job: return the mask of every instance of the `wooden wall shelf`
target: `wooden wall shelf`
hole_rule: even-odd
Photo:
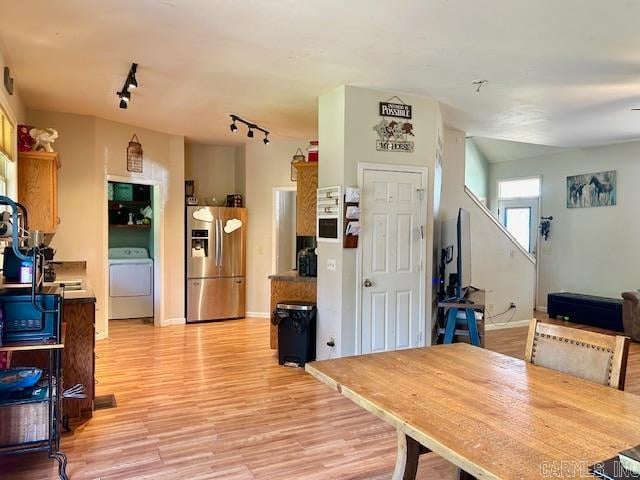
[[[152,228],[150,224],[144,225],[138,225],[118,224],[109,224],[110,229],[111,228],[128,229],[143,229],[143,230]]]

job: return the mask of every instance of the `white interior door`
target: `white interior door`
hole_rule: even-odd
[[[423,205],[426,193],[423,189],[423,174],[416,172],[370,170],[364,169],[361,190],[361,353],[367,353],[421,346],[424,327],[423,309],[424,301],[424,276],[421,270],[424,250],[423,227],[424,222]]]

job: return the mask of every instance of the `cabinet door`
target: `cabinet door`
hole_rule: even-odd
[[[318,180],[318,168],[316,162],[305,162],[297,165],[298,174],[296,200],[296,231],[298,236],[316,236],[316,211]]]
[[[57,183],[58,157],[56,153],[38,152],[19,153],[18,160],[18,201],[28,209],[29,230],[39,230],[45,233],[54,233],[58,224]]]
[[[93,413],[95,389],[95,303],[91,301],[78,301],[70,300],[63,303],[63,320],[66,324],[65,345],[63,353],[63,386],[66,390],[76,384],[83,384],[87,395],[87,399],[64,399],[63,406],[64,414],[71,419],[84,418],[91,418]]]

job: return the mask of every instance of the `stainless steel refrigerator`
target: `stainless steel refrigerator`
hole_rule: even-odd
[[[187,272],[186,305],[186,318],[188,323],[232,318],[241,318],[245,316],[246,280],[246,247],[247,211],[243,208],[188,206],[186,217],[186,268]]]

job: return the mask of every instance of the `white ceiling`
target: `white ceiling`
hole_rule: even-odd
[[[485,157],[488,162],[495,163],[518,160],[535,157],[567,150],[566,148],[504,140],[495,139],[483,137],[473,137],[472,140]]]
[[[640,105],[640,2],[633,0],[488,0],[480,3],[467,0],[275,0],[120,0],[98,1],[74,0],[29,0],[25,2],[3,2],[0,42],[27,107],[97,115],[118,121],[187,136],[198,141],[231,143],[240,139],[229,134],[227,113],[233,112],[262,124],[280,137],[315,138],[318,96],[343,83],[429,96],[444,102],[445,121],[473,135],[560,146],[589,145],[640,138],[640,112],[632,113],[629,108]],[[139,88],[128,111],[118,109],[116,95],[133,60],[139,63]],[[485,78],[490,82],[479,95],[473,91],[471,80]]]

